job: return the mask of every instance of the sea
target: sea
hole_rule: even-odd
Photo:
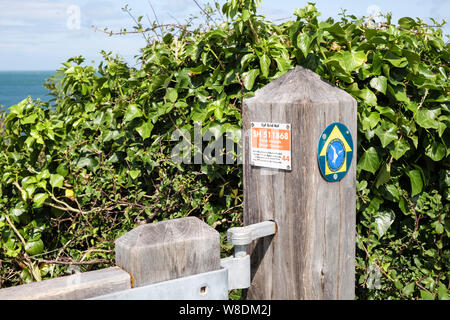
[[[0,71],[0,108],[7,111],[9,107],[16,104],[29,96],[34,99],[40,98],[43,101],[48,101],[53,97],[49,95],[49,90],[43,87],[45,80],[53,75],[57,71]]]

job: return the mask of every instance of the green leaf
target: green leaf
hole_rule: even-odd
[[[418,67],[421,60],[420,61],[420,56],[416,53],[411,51],[405,50],[402,51],[403,55],[407,58],[409,64],[412,69],[413,73],[417,73],[418,71]]]
[[[64,180],[64,177],[58,174],[51,174],[50,177],[50,183],[53,188],[62,188]]]
[[[243,74],[244,81],[243,79],[244,87],[248,90],[252,90],[253,87],[256,79],[260,72],[260,70],[258,69],[253,69],[249,71]]]
[[[269,57],[265,54],[263,54],[260,58],[259,63],[260,61],[260,66],[263,77],[268,77],[269,75],[271,61]]]
[[[37,118],[38,118],[38,115],[36,113],[32,113],[32,114],[22,119],[21,122],[23,124],[28,124],[35,123]]]
[[[431,293],[427,291],[423,290],[420,290],[420,294],[422,299],[425,300],[435,300],[435,296]]]
[[[87,167],[88,169],[92,171],[98,164],[98,160],[94,158],[88,157],[81,157],[77,162],[76,167],[80,168]]]
[[[374,174],[378,169],[380,165],[380,162],[377,151],[374,147],[369,147],[371,148],[367,149],[361,158],[358,163],[358,169],[363,170],[370,172]]]
[[[154,126],[151,121],[152,120],[147,120],[149,121],[143,122],[143,124],[141,126],[136,128],[136,130],[139,134],[144,140],[150,137]]]
[[[305,33],[300,33],[297,37],[297,45],[303,54],[305,58],[307,57],[310,50],[311,38]]]
[[[379,212],[375,217],[375,222],[377,229],[378,238],[381,238],[386,232],[395,220],[395,215],[393,211],[387,211],[385,212]]]
[[[171,102],[176,102],[176,101],[178,97],[178,93],[176,89],[174,88],[167,88],[166,94],[165,97],[167,99]]]
[[[324,62],[326,63],[329,61],[338,61],[340,65],[347,73],[351,73],[365,64],[367,60],[367,53],[363,51],[343,51],[345,52],[338,53],[332,56]]]
[[[125,113],[123,121],[125,122],[129,122],[138,117],[142,117],[142,113],[138,105],[134,104],[130,104],[127,108]]]
[[[220,105],[219,107],[218,105],[218,107],[214,109],[214,115],[216,119],[220,121],[221,119],[222,121],[223,115],[223,110]]]
[[[404,57],[400,57],[390,52],[388,52],[386,56],[382,59],[389,62],[394,66],[400,68],[405,67],[408,63],[407,59]]]
[[[28,254],[32,256],[38,254],[42,253],[44,249],[44,244],[42,240],[40,239],[36,241],[27,242],[25,246],[25,249]]]
[[[392,184],[387,184],[386,187],[386,189],[393,198],[395,202],[400,200],[400,194],[396,186]]]
[[[378,136],[383,147],[384,148],[392,142],[398,139],[397,131],[397,127],[393,124],[387,121],[383,121],[382,124],[375,129],[375,134]]]
[[[401,85],[388,85],[387,87],[389,94],[397,100],[397,101],[409,103],[409,99],[406,94],[405,88]]]
[[[438,129],[439,125],[439,123],[436,119],[439,114],[440,114],[440,110],[438,109],[430,110],[422,107],[419,110],[414,116],[414,120],[415,120],[417,124],[423,128],[428,129],[432,128],[434,129]]]
[[[408,177],[409,175],[411,186],[411,197],[413,197],[421,192],[423,187],[423,183],[421,174],[419,170],[415,169],[407,172]]]
[[[418,67],[418,73],[423,76],[427,79],[431,80],[435,80],[436,76],[430,69],[430,67],[426,65],[421,63]]]
[[[35,195],[34,196],[33,198],[34,206],[35,207],[37,208],[42,207],[42,206],[47,198],[48,198],[48,194],[46,193],[39,193]]]
[[[360,90],[358,94],[356,95],[359,97],[366,103],[371,106],[373,106],[377,105],[377,98],[375,94],[369,89],[367,88],[363,88],[365,89]]]
[[[409,17],[403,17],[398,20],[398,22],[399,26],[404,29],[408,29],[408,30],[412,28],[417,25],[417,24],[414,19],[413,19]]]
[[[403,294],[407,296],[411,296],[413,293],[415,288],[415,284],[416,283],[412,282],[406,285],[405,286],[402,291]]]
[[[397,140],[394,142],[394,146],[390,151],[390,153],[394,158],[396,160],[400,159],[409,149],[410,151],[410,146],[406,139],[399,139],[401,140]]]
[[[129,173],[131,177],[133,180],[137,178],[141,173],[142,172],[138,169],[134,170],[130,170]]]
[[[438,292],[438,299],[441,300],[450,300],[450,296],[449,295],[448,290],[444,283],[440,282],[439,281]]]
[[[438,142],[434,141],[427,149],[425,154],[429,157],[434,161],[441,161],[446,155],[446,147],[442,144]]]
[[[379,92],[386,94],[387,84],[387,78],[383,76],[378,76],[380,77],[372,78],[372,80],[370,82],[370,86]]]
[[[390,173],[391,169],[389,165],[387,164],[385,164],[380,170],[378,174],[375,186],[377,188],[387,182],[390,178]]]
[[[368,117],[364,117],[361,121],[362,126],[364,131],[367,131],[376,127],[376,126],[380,121],[380,115],[379,113],[375,111],[376,112],[371,112]]]

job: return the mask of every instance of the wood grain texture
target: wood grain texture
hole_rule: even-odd
[[[116,240],[115,244],[116,256],[116,264],[131,274],[133,278],[133,286],[137,287],[196,274],[220,269],[220,236],[218,232],[196,217],[187,217],[143,225],[136,228]]]
[[[354,150],[352,164],[346,176],[339,182],[327,182],[321,175],[317,158],[318,141],[323,130],[332,122],[340,122],[346,125],[352,133],[354,149],[356,146],[356,101],[344,91],[331,85],[310,70],[297,67],[256,92],[254,97],[244,100],[243,113],[244,145],[244,225],[255,223],[267,220],[273,220],[277,223],[278,231],[274,237],[261,239],[249,248],[252,265],[252,285],[245,295],[249,299],[354,299],[355,267],[355,233],[356,213],[355,209],[356,179],[356,150]],[[256,167],[250,166],[249,141],[249,129],[251,121],[260,122],[290,123],[292,127],[292,171]]]
[[[113,267],[104,269],[76,274],[38,282],[2,289],[0,291],[0,300],[73,300],[86,299],[115,292],[130,289],[131,285],[130,275],[126,272],[117,267]]]

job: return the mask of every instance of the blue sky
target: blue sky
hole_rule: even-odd
[[[0,70],[55,70],[71,56],[82,55],[87,58],[87,62],[94,61],[97,65],[101,59],[100,50],[113,51],[132,64],[134,57],[145,43],[141,35],[114,36],[110,37],[101,32],[93,30],[92,25],[101,28],[107,27],[115,31],[123,27],[131,31],[133,24],[131,18],[120,9],[127,3],[135,15],[147,15],[153,20],[153,13],[149,4],[151,2],[160,22],[167,23],[183,22],[188,16],[200,12],[193,0],[42,0],[38,1],[28,0],[0,0]],[[404,16],[421,17],[428,23],[431,16],[439,21],[443,19],[450,22],[450,0],[318,0],[314,1],[324,17],[336,17],[342,8],[358,16],[367,15],[369,9],[378,8],[384,13],[392,11],[394,22]],[[271,19],[287,18],[292,16],[294,9],[304,7],[308,0],[262,0],[259,12]],[[445,34],[450,34],[450,25],[444,28]],[[201,4],[206,4],[208,0],[196,0]]]

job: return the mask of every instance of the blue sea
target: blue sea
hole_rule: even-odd
[[[29,96],[34,99],[40,98],[43,101],[49,101],[52,97],[48,95],[49,91],[43,87],[46,79],[53,75],[56,71],[0,71],[0,108],[5,109],[9,108],[12,105],[16,104]]]

